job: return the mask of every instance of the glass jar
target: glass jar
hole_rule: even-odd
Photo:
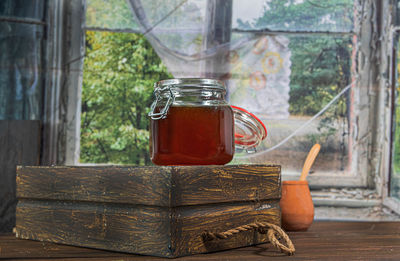
[[[252,140],[250,147],[260,142],[253,143],[256,138],[250,133],[255,131],[259,137],[267,136],[259,133],[259,123],[252,123],[248,127],[242,122],[239,133],[234,134],[235,118],[249,120],[245,110],[233,115],[237,108],[233,109],[225,100],[226,88],[222,82],[214,79],[171,79],[161,81],[155,84],[155,100],[152,105],[149,115],[151,119],[150,126],[150,153],[152,162],[157,165],[222,165],[231,161],[235,151],[235,136],[237,136],[240,148],[249,148],[248,139],[250,134]],[[253,120],[257,121],[250,115]]]

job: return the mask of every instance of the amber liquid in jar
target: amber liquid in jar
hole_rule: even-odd
[[[151,120],[150,129],[151,137],[150,150],[151,158],[154,164],[159,165],[222,165],[231,161],[234,154],[234,125],[233,112],[230,106],[226,105],[218,105],[214,106],[170,106],[166,119],[155,120]]]

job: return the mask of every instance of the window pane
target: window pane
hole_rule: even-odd
[[[0,22],[0,31],[5,33],[0,34],[0,72],[0,119],[18,119],[33,120],[40,119],[42,99],[42,74],[43,70],[42,65],[42,48],[43,30],[42,26],[14,23]]]
[[[302,126],[318,112],[352,81],[351,67],[353,38],[351,33],[338,36],[318,34],[292,34],[273,36],[261,36],[248,33],[233,33],[230,45],[221,44],[202,53],[205,20],[205,1],[189,0],[164,20],[162,14],[166,15],[172,10],[167,8],[150,8],[158,1],[142,1],[147,17],[154,23],[161,21],[153,32],[164,45],[161,49],[157,42],[155,47],[174,76],[179,77],[186,74],[199,77],[203,74],[205,61],[221,54],[228,63],[230,70],[221,78],[228,83],[228,97],[231,104],[240,106],[256,114],[266,123],[269,135],[258,151],[266,151],[287,137]],[[348,169],[351,158],[349,151],[352,143],[349,139],[352,101],[348,91],[323,114],[286,143],[277,149],[250,159],[242,159],[240,152],[234,162],[255,162],[260,163],[271,162],[282,164],[285,172],[299,172],[303,164],[306,154],[315,142],[321,143],[322,149],[314,169],[320,173],[344,172]],[[308,15],[315,14],[321,15],[312,20],[318,30],[343,31],[351,31],[352,23],[345,29],[344,22],[334,15],[323,20],[322,13],[314,11]],[[293,24],[300,23],[305,14],[306,4],[312,5],[315,1],[295,1],[298,17]],[[92,78],[96,85],[101,87],[92,89],[101,90],[105,86],[111,90],[110,77],[99,80],[107,74],[103,73]],[[106,138],[106,132],[91,130],[85,134],[92,144],[98,143],[101,138]],[[326,1],[333,9],[326,11],[335,13],[347,3],[352,5],[352,1]],[[111,138],[108,145],[110,149],[125,148],[127,143]],[[265,15],[258,17],[245,16],[249,19],[262,22],[270,10],[261,9]],[[103,158],[99,162],[112,162],[100,154],[102,149],[98,147],[99,156]],[[116,50],[124,50],[125,42],[120,41],[121,47],[115,46]],[[150,90],[157,77],[152,82],[148,81],[146,91]],[[93,46],[103,49],[104,45],[93,42]],[[120,63],[123,68],[129,68],[129,62]],[[91,119],[89,112],[84,112],[83,118]],[[129,77],[140,77],[133,74],[138,70],[130,69],[132,73]],[[336,18],[344,23],[327,21]],[[104,62],[114,58],[104,56]],[[274,0],[266,3],[280,5]],[[170,51],[178,51],[179,56],[175,53],[171,56]],[[313,24],[302,23],[304,28]],[[91,85],[84,82],[84,89]],[[90,72],[90,67],[85,67],[85,71]],[[120,88],[118,83],[111,88]],[[240,19],[237,14],[233,19]],[[176,4],[180,1],[170,1]],[[107,104],[117,104],[115,101]],[[89,107],[82,107],[84,111]],[[152,63],[147,61],[146,66]]]
[[[112,29],[121,29],[125,28],[138,29],[138,25],[134,22],[132,14],[126,0],[115,0],[111,1],[107,0],[87,0],[86,23],[86,27],[98,27]]]
[[[400,199],[400,98],[399,94],[400,88],[400,78],[398,77],[400,70],[400,66],[399,62],[400,56],[400,43],[397,36],[397,45],[396,47],[397,53],[396,61],[397,65],[396,66],[397,70],[396,74],[397,78],[396,90],[394,95],[396,95],[395,102],[395,114],[393,118],[394,130],[393,144],[392,167],[391,175],[390,180],[390,196]]]
[[[0,0],[0,16],[7,16],[20,17],[33,18],[43,20],[45,0]]]
[[[204,18],[207,1],[197,0],[172,0],[168,1],[162,0],[141,1],[141,2],[147,21],[143,21],[149,25],[153,34],[160,40],[165,47],[171,50],[185,54],[191,55],[201,50],[205,16]],[[110,1],[104,0],[88,0],[88,4],[86,16],[86,27],[99,27],[105,29],[127,29],[142,30],[133,17],[129,3],[125,0]]]
[[[269,135],[263,145],[258,150],[261,155],[244,160],[254,163],[274,162],[283,165],[283,172],[300,172],[307,153],[314,143],[319,143],[323,146],[313,169],[320,173],[344,172],[349,166],[349,123],[352,117],[350,109],[353,103],[349,91],[320,116],[283,145],[269,152],[262,152],[276,145],[298,129],[315,115],[352,81],[351,67],[352,47],[352,36],[321,36],[298,35],[294,36],[267,37],[255,42],[252,51],[242,54],[240,50],[235,54],[236,58],[231,70],[233,79],[238,85],[229,80],[230,103],[234,104],[245,108],[257,114],[267,126]],[[276,47],[281,45],[288,40],[287,50]],[[243,161],[239,154],[236,161]],[[250,61],[252,62],[251,67],[245,64]],[[236,70],[235,65],[239,64]]]
[[[242,29],[262,29],[296,31],[319,31],[342,32],[349,32],[353,30],[353,19],[355,12],[353,0],[331,0],[327,1],[303,0],[298,0],[294,1],[290,0],[251,0],[249,1],[233,0],[232,27]],[[147,1],[141,1],[142,6],[150,25],[157,25],[158,30],[165,30],[171,28],[175,28],[197,30],[203,28],[198,28],[205,20],[207,1],[195,0],[172,0],[168,1],[158,0],[151,0]],[[139,28],[131,13],[129,5],[125,0],[107,1],[109,0],[87,0],[87,10],[86,23],[88,27],[101,27],[111,29],[131,28],[135,29]],[[169,17],[166,20],[159,24],[165,17]]]
[[[292,31],[319,31],[342,32],[348,32],[353,30],[353,19],[355,11],[353,0],[330,0],[326,1],[308,0],[255,0],[247,1],[235,0],[233,6],[233,28],[246,29],[262,29]]]
[[[395,20],[396,25],[400,25],[400,1],[398,0],[397,0],[396,9],[396,15],[397,13]]]
[[[140,34],[99,32],[88,31],[86,35],[86,55],[84,63],[82,94],[81,137],[81,156],[80,161],[86,163],[115,163],[145,165],[149,165],[149,120],[147,116],[152,99],[153,87],[154,82],[164,79],[172,78],[151,46]]]

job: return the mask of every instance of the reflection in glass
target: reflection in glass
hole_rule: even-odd
[[[0,120],[9,119],[18,119],[33,120],[40,119],[42,99],[42,53],[41,48],[42,44],[43,32],[42,26],[17,23],[0,22],[0,51]]]
[[[251,70],[258,67],[249,66],[250,70],[238,70],[239,75],[233,75],[249,81],[243,81],[242,86],[230,91],[232,104],[236,96],[243,101],[247,100],[243,107],[249,107],[267,124],[268,136],[262,147],[258,149],[259,153],[277,144],[300,127],[318,112],[342,90],[354,80],[351,70],[353,51],[352,52],[353,35],[341,36],[330,36],[290,35],[285,37],[288,42],[288,50],[268,51],[274,41],[278,41],[275,37],[266,38],[262,44],[266,49],[263,55],[270,57],[270,60],[261,59],[262,66],[259,71],[262,75],[255,75]],[[322,147],[320,154],[313,168],[317,173],[340,172],[345,172],[349,170],[349,161],[351,156],[349,152],[350,123],[352,116],[350,110],[353,103],[349,90],[323,114],[286,143],[277,149],[246,160],[255,163],[271,162],[283,165],[283,172],[300,172],[308,150],[316,143],[320,143]],[[282,89],[285,83],[281,79],[285,77],[281,72],[285,67],[289,68],[288,84],[289,88],[286,102],[282,101],[275,109],[274,105],[282,96]],[[288,106],[288,114],[278,113],[279,109]],[[239,57],[235,58],[235,63],[244,65],[239,51]],[[253,54],[260,49],[261,45],[255,44],[252,50]],[[290,59],[284,57],[289,51]],[[259,111],[256,106],[263,107]]]
[[[395,20],[396,25],[400,25],[400,14],[399,16],[400,12],[400,1],[398,0],[396,2],[396,15],[397,13]]]
[[[16,17],[27,18],[32,18],[40,20],[43,20],[45,0],[0,0],[0,16]]]

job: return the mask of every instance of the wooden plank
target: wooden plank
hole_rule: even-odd
[[[40,201],[36,200],[22,200],[18,203],[17,214],[17,222],[16,229],[17,237],[24,239],[28,239],[103,249],[159,256],[171,256],[170,245],[170,213],[168,208],[153,207],[147,206],[115,205],[99,204],[80,202]]]
[[[97,202],[136,204],[171,207],[177,206],[242,201],[255,201],[280,198],[280,166],[274,165],[230,165],[224,166],[149,167],[18,167],[17,174],[17,194],[19,198],[62,200],[73,200]]]
[[[171,168],[161,167],[119,167],[115,166],[111,167],[25,167],[19,166],[17,172],[17,194],[18,198],[61,200],[99,202],[136,204],[166,206],[169,206],[170,198],[170,184]]]
[[[40,121],[22,120],[1,120],[0,123],[0,202],[0,232],[11,231],[15,224],[15,209],[17,201],[16,196],[16,165],[21,164],[34,165],[39,164],[40,148]]]
[[[173,177],[173,182],[172,201],[174,206],[202,204],[243,201],[257,201],[269,199],[279,199],[281,194],[280,187],[280,177],[281,167],[278,165],[228,165],[226,166],[184,166],[174,168]]]
[[[255,231],[246,231],[224,240],[203,241],[201,234],[205,231],[216,232],[222,232],[240,226],[258,221],[272,223],[280,226],[280,212],[278,199],[254,204],[242,203],[218,205],[195,206],[178,208],[174,211],[173,220],[172,237],[171,235],[173,250],[175,256],[181,256],[218,251],[263,243],[268,241],[266,236]]]
[[[275,257],[280,260],[400,260],[400,222],[314,222],[307,232],[288,232],[296,248],[295,256],[288,257],[278,252],[269,244],[265,244],[208,254],[202,254],[179,258],[179,260],[205,260],[209,261],[226,260],[265,260],[269,257]],[[86,260],[162,260],[161,258],[126,254],[122,253],[83,248],[57,244],[17,239],[12,235],[0,234],[0,259],[17,259],[41,258],[63,260],[82,258]]]
[[[116,204],[30,200],[23,199],[18,203],[16,232],[18,238],[29,239],[118,251],[141,254],[168,257],[174,257],[241,247],[266,242],[266,236],[251,231],[243,233],[227,240],[217,240],[210,242],[204,242],[201,235],[205,230],[219,232],[257,221],[265,221],[280,225],[280,213],[277,200],[253,204],[241,203],[218,205],[192,206],[180,207],[174,209],[150,206],[139,206]]]

